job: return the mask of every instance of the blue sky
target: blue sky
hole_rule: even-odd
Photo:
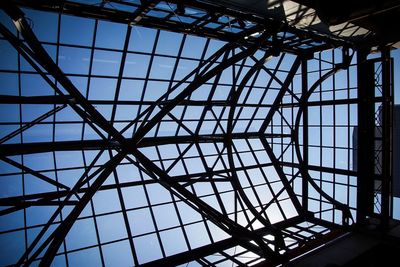
[[[99,191],[82,213],[59,252],[67,251],[69,265],[99,266],[102,258],[107,266],[129,266],[134,264],[121,204],[125,205],[138,261],[142,263],[184,251],[226,238],[226,234],[158,184],[147,184],[122,188],[120,193],[117,189]],[[45,48],[84,96],[91,100],[114,100],[127,25],[98,21],[96,39],[92,40],[96,21],[63,15],[61,19],[60,46],[56,46],[58,21],[58,15],[29,10],[25,12],[33,22],[33,28],[40,41],[47,42]],[[131,36],[118,100],[133,101],[155,101],[173,85],[170,80],[183,35],[135,26]],[[309,107],[309,164],[352,170],[352,128],[357,125],[356,105],[323,106],[321,118],[319,107]],[[0,231],[10,231],[0,235],[0,254],[9,256],[0,258],[0,266],[15,262],[54,211],[54,207],[39,206],[19,211],[0,217]],[[171,176],[184,175],[188,172],[205,172],[204,165],[199,158],[200,152],[205,155],[208,166],[218,170],[226,169],[227,156],[220,159],[216,156],[224,145],[201,144],[200,148],[188,145],[151,147],[141,151],[161,167],[175,166],[168,171]],[[72,187],[83,172],[82,167],[91,163],[99,151],[74,151],[15,156],[12,159],[40,172],[51,178]],[[82,119],[69,107],[7,142],[20,143],[62,141],[99,139],[98,134],[86,124],[83,128]],[[0,40],[4,58],[0,63],[1,94],[28,96],[54,95],[54,90],[21,58],[20,92],[18,92],[19,76],[11,71],[18,71],[18,55],[6,41]],[[248,172],[238,172],[239,179],[254,206],[259,204],[257,197],[264,196],[260,201],[264,204],[283,187],[274,169],[254,167]],[[0,195],[5,197],[53,191],[55,187],[29,174],[19,175],[17,169],[0,161]],[[229,110],[216,106],[205,113],[206,122],[199,126],[197,121],[205,107],[191,106],[185,112],[181,105],[170,111],[191,131],[198,129],[200,134],[224,133]],[[328,194],[354,208],[356,204],[356,184],[355,177],[316,172],[309,173]],[[219,211],[232,213],[235,197],[231,183],[219,182],[214,187],[207,183],[197,182],[188,190]],[[0,121],[8,124],[1,125],[0,132],[3,136],[20,127],[19,122],[30,121],[53,109],[52,105],[14,105],[1,104],[0,109]],[[309,101],[356,98],[355,67],[351,67],[348,73],[342,72],[324,82],[321,91],[317,90]],[[179,80],[196,67],[207,42],[204,38],[187,35],[174,79]],[[238,102],[242,104],[271,104],[281,86],[274,79],[266,95],[264,86],[271,78],[265,71],[261,71],[252,89],[245,88]],[[258,140],[245,141],[239,140],[234,143],[239,153],[235,157],[236,167],[270,163]],[[206,100],[214,92],[213,100],[226,101],[232,84],[232,73],[240,68],[239,63],[234,69],[230,68],[223,72],[216,91],[211,93],[212,80],[192,93],[191,100]],[[258,109],[246,106],[239,117],[233,132],[257,132],[268,111],[266,107]],[[138,182],[151,180],[146,174],[125,160],[104,184]],[[283,192],[278,198],[281,210],[275,202],[266,211],[273,223],[297,215],[287,193]],[[122,129],[149,105],[117,105],[115,128]],[[339,222],[340,212],[331,212],[329,203],[321,203],[319,194],[310,187],[310,209],[324,219]],[[290,162],[294,159],[294,146],[285,149],[289,141],[276,138],[270,140],[277,155]],[[168,115],[159,126],[157,136],[174,136],[179,125]],[[277,112],[267,132],[272,133],[290,132],[290,128]],[[294,56],[286,55],[276,76],[283,81],[294,60]],[[317,59],[309,61],[309,86],[319,78]],[[96,104],[96,109],[107,119],[111,119],[112,105]],[[206,59],[222,46],[224,42],[211,40],[206,51]],[[297,110],[286,109],[281,113],[292,124]],[[300,75],[296,75],[291,88],[295,94],[300,93]],[[241,211],[237,219],[239,224],[246,225],[249,212]],[[60,255],[53,261],[53,266],[65,266],[66,256]],[[293,180],[295,193],[301,195],[301,178]],[[109,153],[103,153],[96,164],[100,166],[110,159]],[[274,69],[278,61],[278,56],[265,63],[268,68]],[[330,51],[322,53],[323,60],[332,61],[332,55]],[[15,32],[13,27],[1,12],[1,21]],[[396,66],[400,63],[400,54],[397,49],[393,54]],[[185,160],[175,162],[175,158],[186,149]],[[124,133],[124,137],[131,137],[136,127],[131,127]],[[214,192],[219,192],[224,204],[220,206]],[[267,175],[272,187],[267,186],[262,174]],[[395,96],[395,103],[400,102],[397,85]],[[337,63],[340,59],[340,51],[333,54]],[[249,176],[256,185],[255,191],[251,189]],[[290,179],[293,169],[284,168]],[[289,104],[292,100],[288,93],[284,101]],[[188,135],[187,131],[180,128],[179,135]],[[66,216],[70,210],[67,206],[61,215]],[[342,90],[334,93],[330,90],[334,86]],[[255,61],[247,59],[246,64],[251,66]],[[331,64],[323,63],[323,68],[331,68]],[[256,119],[249,125],[249,120],[254,115]],[[148,135],[156,135],[156,127]],[[261,58],[261,52],[256,52],[256,58]],[[350,90],[345,90],[349,79]],[[153,46],[158,35],[158,45]],[[252,226],[259,227],[257,220]],[[400,82],[397,74],[395,84]],[[55,228],[61,218],[57,217]],[[25,223],[29,230],[23,231]],[[92,52],[92,42],[96,49]],[[212,233],[212,241],[207,233]],[[156,55],[151,57],[153,49]]]

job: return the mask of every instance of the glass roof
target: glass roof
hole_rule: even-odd
[[[347,58],[342,49],[331,49],[314,53],[307,59],[289,51],[314,48],[322,44],[311,39],[300,42],[299,36],[283,31],[277,36],[266,31],[256,31],[237,42],[228,42],[231,37],[215,38],[149,26],[150,17],[189,24],[208,15],[194,7],[187,7],[183,17],[170,15],[180,9],[173,3],[161,2],[146,11],[142,26],[95,18],[23,8],[26,20],[15,21],[19,32],[5,12],[1,11],[0,42],[3,58],[0,62],[1,101],[0,106],[0,214],[0,265],[47,262],[55,266],[122,266],[143,265],[221,266],[252,265],[265,261],[278,262],[280,255],[287,255],[319,235],[335,235],[342,224],[351,224],[355,214],[357,185],[353,162],[353,131],[357,124],[356,66],[353,59],[342,72],[335,68]],[[226,16],[222,16],[201,26],[238,35],[257,26]],[[73,1],[134,13],[140,6],[139,0],[97,5],[97,1]],[[270,48],[268,42],[280,42],[283,49],[277,52]]]

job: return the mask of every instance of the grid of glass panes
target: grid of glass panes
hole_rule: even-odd
[[[141,121],[132,124],[136,117],[225,43],[219,41],[135,26],[130,31],[127,25],[30,10],[23,10],[31,20],[33,30],[48,52],[90,103],[119,130],[125,129],[124,136],[131,139]],[[74,225],[55,259],[55,264],[129,265],[147,262],[206,245],[228,238],[226,234],[160,185],[140,168],[135,167],[135,158],[127,157],[116,169],[96,194]],[[141,149],[146,156],[198,197],[238,223],[253,230],[261,227],[239,200],[237,194],[228,181],[230,173],[226,150],[221,142],[157,145]],[[227,101],[234,85],[263,54],[261,50],[253,56],[222,72],[215,90],[213,81],[207,82],[189,97],[193,104],[179,105],[154,128],[146,137],[183,136],[189,133],[216,135],[225,133],[229,109],[222,103]],[[273,224],[283,221],[298,215],[265,150],[265,146],[257,139],[239,139],[233,142],[236,169],[243,188],[255,207],[262,210]],[[57,108],[54,113],[5,143],[59,142],[100,139],[99,133],[79,117],[70,107],[59,104],[1,104],[1,132],[7,134]],[[269,60],[252,81],[251,87],[246,85],[239,99],[233,133],[246,133],[258,132],[287,76],[295,57],[287,53]],[[94,164],[93,171],[99,168],[113,156],[113,151],[94,150],[80,151],[57,151],[9,157],[12,161],[22,164],[63,185],[72,187],[90,164]],[[2,264],[13,264],[45,224],[56,208],[55,206],[32,206],[1,217],[1,242],[9,244],[4,252],[12,251]],[[55,95],[54,91],[5,40],[0,40],[6,59],[1,64],[0,78],[4,87],[2,94],[25,97]],[[60,191],[57,187],[2,161],[1,182],[5,189],[1,197],[23,196]],[[267,129],[267,133],[290,134],[296,109],[282,106]],[[309,144],[310,149],[346,149],[347,166],[331,166],[323,160],[314,165],[350,169],[351,128],[354,122],[345,121],[347,144],[339,145],[339,140],[330,145],[320,138],[318,144]],[[283,162],[294,162],[293,149],[288,137],[272,137],[267,139],[278,159]],[[351,98],[352,86],[343,86],[343,92],[334,84],[327,89],[320,89],[319,100],[325,100],[322,94],[330,94],[327,99]],[[347,204],[351,198],[349,192],[355,188],[350,175],[338,184],[339,174],[333,174],[333,180],[325,182],[332,187],[347,185]],[[294,95],[298,94],[300,80],[296,78],[290,83],[291,93],[286,94],[282,103],[293,103]],[[326,126],[319,117],[320,136],[325,126],[335,130],[340,123],[334,118]],[[68,214],[70,207],[66,207],[50,227],[55,228]],[[286,174],[295,185],[299,178],[292,167]],[[311,65],[309,76],[319,77],[323,71],[321,66],[313,71]],[[320,208],[317,212],[324,220],[334,220],[324,215],[330,208]],[[2,21],[15,33],[15,28],[2,12]],[[210,182],[204,179],[210,167],[215,173]],[[353,114],[354,104],[344,104],[347,114]],[[321,206],[324,201],[321,197],[309,194]],[[320,176],[329,180],[329,174],[319,172]],[[81,197],[87,187],[83,186],[79,192]],[[313,176],[324,187],[325,181]],[[191,183],[187,178],[204,180]],[[310,122],[309,131],[316,125]],[[318,107],[320,114],[325,107]],[[334,198],[343,198],[333,193]]]
[[[307,127],[303,128],[304,118],[300,121],[299,143],[302,151],[302,155],[307,154],[305,161],[309,175],[324,192],[334,199],[348,206],[355,220],[357,185],[356,169],[353,165],[354,163],[356,150],[353,143],[356,134],[357,122],[357,71],[355,59],[357,57],[353,54],[353,59],[348,69],[338,71],[319,84],[309,98],[302,116],[307,116]],[[314,54],[314,58],[307,62],[307,88],[311,88],[322,76],[332,70],[336,64],[342,62],[341,50],[337,49]],[[300,200],[304,194],[301,174],[297,165],[297,159],[294,145],[288,140],[281,140],[274,145],[274,151],[283,152],[282,164],[287,175],[293,177],[293,187]],[[308,208],[318,218],[338,224],[342,223],[342,212],[338,210],[308,183]],[[288,114],[277,118],[277,132],[280,127],[289,127],[295,123],[296,115],[299,104],[298,99],[302,94],[301,86],[292,89],[296,94],[287,94],[281,112]],[[303,134],[307,134],[309,139],[303,140]],[[301,79],[301,72],[296,79]],[[307,148],[304,152],[304,141]]]

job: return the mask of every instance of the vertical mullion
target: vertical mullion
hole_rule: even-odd
[[[148,208],[149,209],[155,231],[156,236],[160,246],[162,254],[162,257],[165,258],[166,256],[165,250],[161,239],[160,232],[157,225],[153,209],[153,205],[151,203],[148,191],[147,192],[147,187],[143,184],[142,186],[144,190],[145,195],[148,206],[145,208]],[[143,172],[140,168],[139,170],[140,178],[143,182],[144,181]]]
[[[182,219],[176,202],[178,201],[176,200],[175,200],[174,196],[171,191],[168,190],[169,193],[171,198],[171,201],[173,205],[178,218],[179,226],[182,230],[186,244],[188,249],[191,250],[191,248],[187,234],[185,228],[184,228]],[[161,169],[165,171],[166,169],[163,162],[158,146],[156,146],[156,151],[159,158],[160,159]]]
[[[127,25],[127,29],[125,37],[120,66],[118,75],[117,80],[116,88],[115,92],[114,99],[112,106],[111,119],[109,123],[114,124],[115,119],[118,100],[122,82],[124,70],[127,54],[132,28],[131,26]],[[108,138],[111,138],[110,134],[109,136],[108,134]]]
[[[278,208],[283,215],[284,219],[285,217],[285,213],[284,213],[282,208],[281,207],[278,203],[278,197],[275,193],[271,185],[270,181],[269,181],[265,172],[263,168],[260,168],[261,172],[266,183],[265,183],[270,191],[273,199],[275,199],[277,204]],[[258,160],[254,151],[251,149],[251,153],[255,160],[257,165],[261,165],[261,164]],[[258,196],[258,195],[254,189],[254,185],[249,181],[250,184],[256,196]],[[268,215],[263,208],[263,212],[264,212],[267,219],[269,221]],[[247,145],[251,148],[251,146],[249,141],[246,138]],[[262,208],[263,206],[264,205],[259,206]],[[285,187],[282,184],[283,188]],[[247,173],[247,171],[244,172]]]
[[[210,240],[213,244],[214,241],[211,232],[207,223],[205,222],[207,221],[206,217],[202,214],[200,214],[203,219],[204,224],[208,235]],[[182,159],[182,164],[186,174],[188,174],[189,173],[186,165],[184,161]],[[191,182],[190,187],[194,195],[196,195],[196,193],[195,189],[193,185]],[[179,146],[177,146],[178,152],[180,154],[181,154],[181,150]]]
[[[226,210],[223,202],[221,197],[220,196],[219,192],[214,180],[211,178],[214,178],[210,176],[209,178],[211,186],[215,194],[215,196],[219,205],[220,205],[223,215],[227,216],[228,214]],[[205,168],[206,172],[208,172],[208,168],[207,164],[205,160],[199,144],[197,143],[196,142],[196,147],[199,153],[199,156],[201,160],[203,165]]]
[[[86,91],[85,98],[88,99],[90,87],[92,72],[94,55],[95,45],[97,34],[98,21],[96,18],[93,31],[92,42],[90,49],[91,49],[89,63],[89,67],[87,81]],[[82,129],[81,140],[85,139],[84,138],[84,135],[86,123],[83,122],[82,125]]]
[[[222,126],[221,121],[225,112],[225,111],[227,108],[227,106],[223,106],[221,109],[221,112],[218,119],[215,115],[214,113],[214,116],[216,120],[216,126],[214,127],[213,134],[215,134],[218,128],[218,126],[221,128],[222,132],[226,132],[225,131]],[[237,74],[236,77],[238,79],[243,69],[244,63],[245,63],[245,59],[243,59]],[[231,88],[231,92],[232,92],[234,87],[236,83],[233,83]],[[210,111],[212,111],[212,107],[210,107]],[[235,122],[234,123],[232,129],[234,128]],[[240,109],[243,109],[243,107],[240,107]],[[232,79],[236,80],[235,78]],[[234,63],[233,67],[235,65]],[[230,99],[227,100],[230,101]],[[231,95],[230,93],[229,95]],[[239,116],[239,113],[238,114]]]
[[[391,93],[391,67],[390,50],[388,47],[384,47],[381,52],[382,72],[382,98],[383,96],[382,105],[382,166],[382,184],[381,197],[382,195],[381,214],[382,214],[381,225],[383,229],[387,229],[389,225],[390,208],[391,202],[390,196],[391,194],[390,190],[391,178],[391,167],[390,163],[391,157],[391,126],[391,113],[393,97]]]
[[[183,35],[183,37],[180,44],[177,56],[175,59],[175,63],[173,69],[169,83],[167,89],[168,87],[167,97],[169,97],[169,95],[172,91],[172,85],[178,68],[179,62],[181,58],[181,54],[183,50],[184,44],[186,39],[186,35]],[[161,126],[161,122],[154,127],[156,127],[156,131],[155,136],[159,135],[158,134],[158,132]],[[181,126],[178,121],[178,124],[176,132],[177,133],[179,133],[179,131],[182,126]]]
[[[94,58],[95,45],[97,37],[98,20],[96,19],[94,22],[93,32],[92,39],[89,63],[89,67],[87,81],[86,92],[85,96],[87,100],[89,96],[89,95],[91,80],[93,66]],[[97,217],[95,213],[93,200],[91,199],[90,201],[93,218],[95,227],[96,237],[98,244],[99,253],[102,266],[105,266],[105,263],[103,250],[101,245],[100,236],[98,228]],[[84,135],[86,127],[86,123],[82,122],[82,127],[81,140],[84,140]],[[86,161],[84,153],[84,151],[82,151],[84,164],[86,170]],[[87,184],[89,188],[89,180]]]
[[[308,166],[309,162],[309,158],[308,156],[309,152],[308,135],[308,107],[307,103],[300,103],[301,106],[302,104],[303,110],[303,160],[304,164]],[[302,59],[302,68],[301,72],[302,78],[302,94],[303,96],[307,94],[308,90],[308,60],[306,59]],[[304,210],[308,212],[308,183],[306,178],[302,176],[302,205]]]
[[[280,114],[280,133],[284,133],[284,116],[282,104],[285,102],[285,97],[287,94],[287,89],[286,91],[283,95],[281,103],[280,102],[281,106],[276,109],[277,113],[274,114]],[[278,163],[280,157],[282,162],[283,161],[284,147],[284,138],[282,137],[281,136],[278,140],[280,139],[280,156],[276,158]],[[286,219],[286,216],[278,200],[278,196],[275,195],[276,199],[276,203],[279,209],[282,214],[284,219]],[[285,175],[283,171],[283,167],[282,170],[283,175]]]
[[[336,169],[336,104],[332,104],[333,120],[333,126],[332,124],[333,130],[333,168]],[[336,97],[336,87],[335,78],[336,74],[334,73],[333,72],[332,79],[332,97],[333,103],[335,103]],[[332,176],[333,180],[333,192],[332,194],[333,198],[336,198],[336,172],[333,172]],[[335,64],[335,49],[332,49],[332,68],[334,68]],[[333,224],[335,221],[335,213],[337,212],[335,208],[333,208],[332,219]]]
[[[97,221],[97,217],[95,213],[94,204],[92,198],[90,201],[90,207],[92,214],[91,218],[92,217],[94,224],[95,231],[97,244],[97,248],[99,249],[99,253],[102,266],[104,267],[105,265],[104,257],[102,249],[100,243],[101,243],[100,238],[98,226]],[[82,154],[84,169],[87,169],[87,165],[86,158],[84,151],[82,149]],[[89,188],[89,181],[87,181],[87,185]]]
[[[187,35],[185,34],[182,39],[180,44],[174,67],[171,76],[171,78],[168,85],[168,93],[171,93],[171,89],[173,85],[173,80],[174,82],[175,77],[181,57],[186,40]],[[181,127],[179,124],[178,124],[175,136],[176,134],[177,136]],[[180,121],[183,123],[182,119],[182,117]]]
[[[323,116],[323,107],[321,104],[319,107],[319,123],[320,137],[319,156],[320,154],[319,166],[323,167],[323,145],[324,147],[323,140],[323,126],[324,128],[322,116]],[[322,71],[321,52],[319,52],[318,55],[318,71],[319,79],[321,79],[322,73]],[[319,203],[320,217],[322,220],[322,202],[323,200],[321,195],[319,195]],[[322,86],[323,85],[319,84],[319,101],[322,101]],[[319,174],[319,187],[322,188],[322,171],[320,171]]]
[[[351,105],[348,101],[346,110],[347,112],[346,116],[347,120],[347,132],[346,130],[347,136],[347,167],[350,171],[350,159],[353,154],[351,148],[351,141],[350,143],[351,135],[351,122],[350,111]],[[346,91],[347,95],[347,99],[350,100],[350,72],[351,64],[348,69],[347,67],[346,74],[346,81],[347,87]],[[346,197],[347,204],[351,210],[350,203],[350,175],[347,175],[347,199]],[[353,147],[352,149],[355,149],[353,143]],[[354,170],[354,166],[352,166],[353,171]]]
[[[55,63],[58,67],[59,63],[59,49],[60,43],[61,21],[61,13],[59,13],[57,19],[57,31],[56,52],[56,56]],[[57,121],[56,118],[57,114],[55,112],[53,116],[52,133],[52,142],[55,142],[56,130],[56,125]],[[56,182],[58,182],[58,171],[56,159],[56,155],[55,151],[52,151],[53,160],[54,168],[54,173]],[[66,266],[68,267],[69,265],[68,261],[67,252],[66,240],[65,239],[63,243],[65,262],[66,260]],[[63,219],[63,218],[62,209],[59,215],[62,223]],[[55,80],[55,84],[57,87],[58,82],[59,81]],[[55,110],[56,106],[56,104],[53,105],[53,110]],[[54,95],[56,96],[58,92],[54,91]],[[59,187],[56,187],[57,192],[59,192]],[[58,198],[59,201],[61,201],[61,198]]]
[[[290,104],[291,102],[290,111],[291,116],[290,121],[290,125],[292,125],[292,129],[293,127],[295,118],[294,117],[294,102],[295,100],[293,95],[291,95],[291,99]],[[294,157],[295,155],[293,147],[293,142],[292,144],[290,144],[291,148],[291,152],[290,159],[291,157],[291,162],[295,162]],[[291,169],[292,185],[293,189],[294,187],[294,177],[295,173],[294,168],[293,166]],[[295,85],[293,81],[291,84],[291,89],[294,95],[295,91]],[[281,168],[285,168],[287,167],[283,167]],[[304,128],[304,123],[303,126]],[[294,189],[293,191],[295,191]],[[304,114],[303,115],[304,117]],[[304,146],[303,147],[304,149]],[[304,158],[303,159],[304,161]]]
[[[21,83],[22,85],[21,72],[21,57],[20,53],[17,54],[18,78],[18,94],[21,98],[22,94],[22,88]],[[25,251],[26,251],[29,245],[28,246],[28,241],[27,220],[27,209],[25,206],[23,210],[24,232],[24,239]],[[25,196],[25,172],[21,170],[22,190],[22,195]],[[19,123],[20,129],[23,125],[22,120],[22,104],[19,104]],[[23,132],[22,132],[18,135],[20,135],[20,141],[22,145],[24,143],[23,136]],[[21,160],[21,164],[24,165],[24,157],[22,154],[20,157]],[[17,38],[19,38],[20,34],[17,30]]]
[[[144,98],[146,91],[148,83],[151,70],[155,54],[158,43],[159,38],[160,34],[160,30],[157,30],[154,43],[153,44],[152,52],[150,56],[149,64],[143,86],[142,93],[141,97],[140,102],[137,113],[137,118],[141,112],[141,111],[143,104]],[[134,127],[132,133],[132,137],[133,137],[138,127],[139,121],[134,125]],[[145,123],[143,120],[142,123]]]
[[[112,173],[114,177],[119,200],[121,206],[121,210],[123,217],[126,229],[131,250],[133,259],[135,265],[139,264],[136,253],[135,248],[133,241],[132,234],[130,226],[124,201],[122,191],[120,185],[117,171],[114,169]],[[114,157],[113,156],[111,150],[108,150],[110,158]]]
[[[259,67],[258,70],[253,74],[252,81],[249,87],[249,90],[247,90],[247,93],[243,100],[243,106],[240,106],[236,115],[236,120],[235,118],[232,124],[232,128],[233,130],[236,125],[236,123],[240,120],[239,118],[242,112],[245,108],[245,104],[250,96],[251,92],[251,90],[253,87],[260,73],[261,69]],[[253,122],[253,116],[252,119],[249,120],[249,124],[246,127],[244,132],[247,132],[250,127],[252,120]],[[255,115],[255,112],[252,114]],[[240,74],[241,73],[237,74],[240,75]],[[238,100],[239,102],[239,97]],[[244,60],[243,61],[244,63]]]

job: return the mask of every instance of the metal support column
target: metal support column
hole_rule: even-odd
[[[381,225],[384,229],[388,227],[389,219],[390,218],[391,194],[392,167],[391,164],[391,144],[392,136],[391,132],[392,126],[392,118],[391,114],[392,104],[393,103],[392,99],[393,97],[391,91],[391,69],[390,48],[385,46],[382,50],[381,60],[382,62],[382,94],[383,98],[382,107],[382,177],[382,185],[381,194],[382,198],[381,205]]]
[[[368,51],[359,51],[357,55],[357,60],[358,68],[357,72],[358,80],[358,97],[359,101],[358,108],[358,126],[356,138],[357,143],[355,149],[357,150],[356,154],[357,167],[356,165],[358,175],[357,184],[357,223],[362,225],[366,223],[367,216],[371,215],[373,213],[374,201],[374,184],[375,166],[374,149],[375,119],[374,100],[375,80],[374,63],[367,60]]]
[[[306,165],[308,165],[308,108],[306,104],[307,103],[301,103],[299,104],[303,106],[303,117],[302,115],[303,123],[303,160]],[[306,95],[308,90],[308,76],[307,59],[302,59],[301,67],[302,85],[302,95]],[[309,210],[308,209],[308,184],[307,179],[303,176],[302,183],[302,206],[305,211]]]

